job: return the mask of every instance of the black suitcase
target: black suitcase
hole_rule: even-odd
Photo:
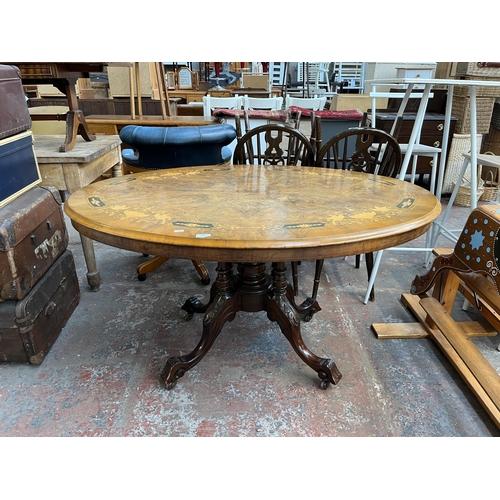
[[[70,250],[66,250],[24,299],[16,302],[8,301],[0,304],[0,361],[27,362],[36,365],[40,365],[78,304],[80,299],[80,291],[73,256]]]
[[[8,300],[21,300],[41,278],[67,248],[69,239],[62,209],[62,203],[59,193],[55,188],[34,187],[0,209],[0,302]]]

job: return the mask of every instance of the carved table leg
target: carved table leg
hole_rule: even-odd
[[[289,296],[293,291],[287,290],[286,271],[284,263],[278,263],[274,266],[272,275],[273,281],[273,294],[266,299],[265,303],[265,307],[268,317],[272,321],[277,322],[282,332],[301,359],[316,372],[321,380],[321,388],[326,389],[330,383],[334,384],[338,383],[342,376],[336,365],[331,359],[321,358],[312,353],[305,344],[302,338],[300,330],[300,316],[296,308],[289,300]],[[315,300],[310,307],[315,307],[319,308]]]
[[[294,308],[298,313],[300,317],[301,321],[308,322],[312,319],[313,315],[321,310],[321,308],[315,298],[306,298],[299,306],[295,300],[295,288],[288,284],[287,283],[286,290],[286,294],[288,301],[292,304]]]
[[[65,152],[70,151],[74,147],[78,133],[87,141],[92,141],[96,139],[96,136],[90,133],[85,120],[83,112],[79,110],[71,110],[67,112],[66,119],[66,134],[65,143],[59,147],[59,152]]]
[[[272,268],[272,277],[265,273],[265,263],[252,263],[238,264],[238,274],[233,277],[231,265],[227,263],[219,263],[217,269],[217,279],[212,288],[209,302],[205,306],[195,297],[188,299],[181,308],[187,312],[189,319],[195,313],[205,313],[201,340],[193,351],[184,356],[178,356],[168,359],[161,376],[168,389],[172,389],[180,377],[199,362],[210,349],[225,323],[233,320],[238,311],[253,312],[265,310],[270,321],[277,322],[282,332],[301,359],[316,372],[321,380],[321,388],[326,389],[330,384],[336,384],[343,377],[332,360],[318,357],[309,350],[301,337],[300,326],[301,317],[311,318],[313,314],[321,309],[316,300],[310,298],[307,306],[294,304],[294,289],[287,283],[285,263],[273,263]]]
[[[228,321],[232,321],[239,310],[239,300],[234,296],[230,286],[230,279],[231,269],[229,265],[225,263],[219,263],[217,270],[217,279],[215,284],[216,294],[214,298],[206,307],[206,312],[203,321],[203,330],[201,339],[195,349],[188,354],[183,356],[177,356],[169,358],[160,376],[169,390],[174,388],[178,379],[184,375],[184,373],[200,362],[210,349],[220,332],[224,324]],[[199,306],[194,304],[195,308]],[[186,303],[183,309],[185,310]]]
[[[75,84],[76,80],[72,79],[65,82],[63,87],[62,85],[56,85],[59,89],[67,95],[69,110],[66,115],[66,132],[65,143],[59,147],[59,152],[66,152],[72,149],[75,144],[77,135],[79,132],[86,141],[92,141],[96,139],[95,135],[91,134],[88,128],[83,111],[79,110]]]
[[[308,322],[312,319],[313,315],[321,310],[321,308],[316,300],[317,288],[315,288],[316,292],[313,296],[305,299],[300,305],[296,303],[295,298],[297,294],[298,287],[296,283],[296,275],[295,277],[297,261],[296,263],[292,263],[292,269],[294,269],[292,273],[293,285],[287,284],[286,289],[286,293],[288,300],[293,306],[300,316],[301,321]],[[316,273],[318,276],[318,285],[319,283],[319,276],[321,272],[323,262],[322,260],[320,265],[316,264]],[[272,267],[275,268],[277,264],[273,262]]]
[[[186,311],[185,320],[190,321],[195,313],[200,314],[204,314],[217,295],[217,283],[214,283],[210,290],[210,295],[209,300],[207,304],[202,303],[197,296],[189,297],[181,308],[182,310]],[[232,264],[224,263],[223,265],[229,267],[229,279],[233,278],[232,277]]]

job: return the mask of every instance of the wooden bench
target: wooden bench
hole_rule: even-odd
[[[500,297],[496,283],[500,277],[495,257],[495,247],[488,246],[488,240],[480,239],[481,245],[469,243],[473,250],[468,249],[465,241],[471,240],[471,235],[478,233],[477,221],[488,221],[489,225],[485,234],[490,235],[491,241],[496,241],[500,228],[500,215],[495,214],[498,207],[489,207],[473,210],[466,224],[462,235],[454,249],[434,249],[436,257],[430,271],[423,277],[417,276],[412,285],[412,294],[403,294],[401,300],[417,319],[419,323],[375,323],[371,325],[379,339],[399,338],[431,338],[448,358],[498,427],[500,428],[500,376],[469,338],[481,336],[495,336],[500,329]],[[451,315],[458,292],[482,315],[478,321],[455,321]],[[492,256],[485,259],[471,258],[471,253],[484,252]],[[467,263],[474,261],[474,269],[467,268]]]

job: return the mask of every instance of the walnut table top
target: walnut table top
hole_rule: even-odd
[[[440,212],[440,202],[427,191],[408,182],[364,174],[311,167],[238,166],[192,167],[155,171],[111,179],[90,185],[70,196],[65,208],[76,229],[89,237],[117,247],[151,254],[202,260],[242,262],[268,262],[282,260],[311,260],[370,252],[397,245],[422,235]]]

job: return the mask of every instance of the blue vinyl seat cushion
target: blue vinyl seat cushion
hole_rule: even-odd
[[[122,156],[125,163],[135,167],[146,169],[162,169],[202,165],[213,165],[225,163],[231,159],[232,151],[227,147],[236,137],[236,129],[230,124],[219,124],[196,127],[187,126],[173,127],[154,127],[127,125],[120,132],[120,137],[123,143],[131,148],[122,150]]]

